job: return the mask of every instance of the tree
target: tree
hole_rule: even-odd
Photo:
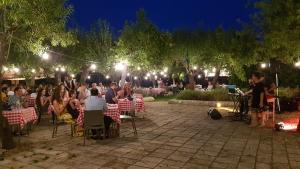
[[[284,63],[292,63],[299,58],[300,54],[300,0],[288,0],[284,1],[280,0],[261,0],[256,3],[256,7],[261,11],[256,14],[254,18],[258,27],[258,30],[260,30],[260,37],[261,45],[258,50],[258,55],[262,56],[266,59],[276,59],[281,61]]]
[[[164,32],[160,32],[155,25],[150,22],[146,17],[145,11],[141,10],[137,14],[137,20],[132,23],[126,23],[121,33],[121,35],[117,43],[116,54],[117,52],[117,59],[122,60],[127,60],[133,67],[137,68],[138,66],[142,67],[143,71],[147,71],[149,70],[153,71],[161,69],[164,65],[164,61],[166,60],[166,54],[170,46],[171,38],[170,34]],[[125,80],[124,75],[122,78],[122,82],[126,81]]]
[[[0,79],[2,79],[2,73],[3,65],[6,65],[10,57],[10,52],[13,45],[21,48],[32,55],[36,55],[40,53],[43,48],[47,45],[60,46],[67,46],[73,44],[75,42],[71,32],[65,32],[65,24],[68,17],[72,11],[72,7],[65,4],[65,0],[2,0],[0,3],[0,73]]]
[[[80,82],[85,82],[90,69],[91,64],[95,64],[97,66],[97,70],[101,73],[106,73],[110,71],[112,63],[114,59],[114,50],[112,34],[109,24],[105,21],[100,20],[94,24],[89,32],[78,33],[79,43],[68,51],[66,53],[71,56],[66,58],[68,63],[74,71],[82,71],[81,74]]]

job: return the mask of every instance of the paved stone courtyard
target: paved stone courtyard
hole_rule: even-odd
[[[249,128],[246,124],[239,122],[231,122],[227,119],[216,121],[209,119],[206,114],[208,107],[176,105],[165,102],[155,102],[151,103],[146,103],[147,112],[144,114],[144,118],[139,118],[137,122],[138,136],[134,138],[129,121],[121,125],[121,137],[117,138],[97,141],[92,140],[88,140],[86,146],[82,146],[83,141],[82,137],[71,138],[69,132],[69,128],[62,127],[58,129],[58,136],[52,140],[51,135],[51,128],[48,126],[41,126],[35,127],[30,135],[21,139],[21,144],[18,149],[6,153],[5,161],[0,162],[0,169],[37,169],[41,168],[58,169],[126,169],[145,169],[149,168],[162,169],[198,169],[207,168],[250,169],[254,168],[261,169],[300,169],[300,134],[295,133],[275,132],[270,129],[254,128]]]

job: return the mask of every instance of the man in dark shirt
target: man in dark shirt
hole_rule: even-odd
[[[117,87],[117,84],[113,82],[114,83],[111,83],[110,87],[106,93],[105,96],[106,103],[111,104],[116,104],[117,102],[116,91],[115,91]]]
[[[264,96],[265,98],[264,91],[264,86],[262,82],[261,81],[261,74],[258,72],[256,72],[252,74],[252,80],[254,84],[252,92],[252,96],[251,111],[251,127],[253,127],[257,126],[258,122],[258,116],[257,114],[262,112],[262,110],[264,106]],[[261,126],[264,126],[264,120],[262,120]]]
[[[110,87],[106,93],[105,95],[105,99],[107,104],[117,104],[117,100],[116,93],[117,84],[113,82],[114,83],[111,83]],[[105,128],[106,132],[105,130],[106,138],[110,137],[109,136],[109,134],[110,124],[111,124],[113,120],[108,116],[104,116]]]

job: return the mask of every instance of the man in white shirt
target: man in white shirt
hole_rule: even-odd
[[[105,111],[107,110],[107,106],[106,102],[103,98],[98,96],[99,94],[98,90],[96,88],[92,88],[91,91],[91,96],[88,96],[85,100],[85,110],[100,110]]]
[[[106,102],[103,98],[98,96],[99,94],[98,90],[96,88],[92,88],[91,91],[91,95],[87,97],[84,101],[85,105],[85,110],[100,110],[104,112],[107,110],[107,106]],[[94,136],[91,137],[94,139],[98,139],[98,136],[100,136],[96,134],[97,132],[96,130],[92,130],[92,132]],[[105,115],[104,118],[104,123],[108,123],[106,121]],[[105,130],[107,130],[106,128]]]

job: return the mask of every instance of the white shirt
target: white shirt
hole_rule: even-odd
[[[101,110],[105,111],[107,110],[107,106],[106,102],[102,97],[94,96],[90,96],[86,98],[85,101],[85,110]]]

